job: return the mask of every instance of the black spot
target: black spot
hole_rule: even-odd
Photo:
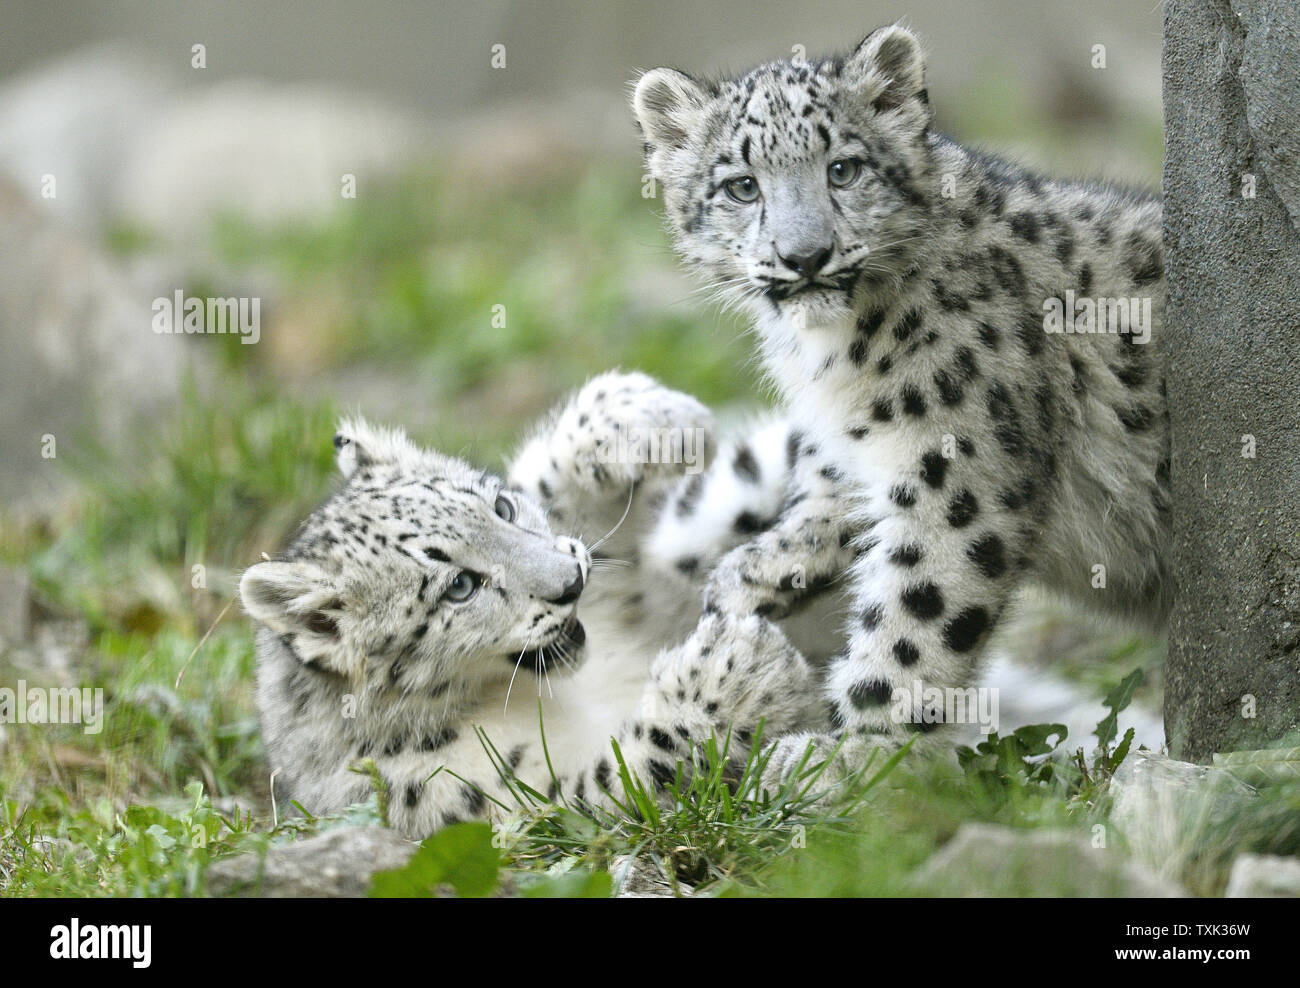
[[[651,727],[649,731],[649,740],[657,747],[664,751],[672,753],[676,751],[676,743],[671,736],[664,731],[657,727]]]
[[[895,338],[901,342],[910,338],[914,331],[922,325],[923,318],[922,311],[918,308],[913,308],[902,317],[894,327],[893,332]]]
[[[1017,325],[1017,335],[1027,355],[1033,357],[1039,355],[1043,351],[1045,336],[1045,332],[1042,321],[1039,315],[1031,311],[1026,311]]]
[[[931,620],[942,614],[944,607],[942,595],[939,589],[934,583],[928,582],[907,588],[902,593],[900,599],[905,609],[915,617],[921,620]]]
[[[703,490],[705,474],[694,474],[687,482],[676,504],[676,513],[678,517],[685,518],[692,514],[701,495]]]
[[[884,375],[888,374],[892,368],[892,357],[887,354],[881,357],[877,363],[877,370],[879,374]]]
[[[793,430],[788,435],[786,441],[786,456],[788,468],[793,469],[798,460],[803,437],[801,433],[797,430]]]
[[[859,441],[865,438],[870,432],[869,428],[862,426],[856,426],[846,430],[846,435],[855,441]]]
[[[1068,359],[1073,374],[1072,389],[1076,394],[1081,394],[1086,390],[1085,377],[1085,370],[1082,363],[1076,355],[1071,354]]]
[[[674,768],[659,760],[651,759],[649,762],[649,769],[651,777],[655,784],[662,787],[674,783],[676,776],[676,772]]]
[[[1029,243],[1036,243],[1039,238],[1039,222],[1031,213],[1023,212],[1012,215],[1008,220],[1012,233]]]
[[[924,454],[921,461],[921,474],[922,478],[928,486],[937,489],[942,487],[948,466],[948,461],[939,451],[931,450]]]
[[[968,557],[985,577],[994,579],[1004,574],[1007,568],[1003,541],[997,534],[987,533],[971,543],[967,550]]]
[[[901,396],[903,409],[909,416],[920,417],[926,413],[926,403],[919,389],[913,385],[907,384],[902,389]]]
[[[1030,504],[1036,492],[1037,486],[1033,479],[1026,477],[1016,486],[1003,490],[1000,495],[1000,500],[1003,505],[1010,510],[1021,510]]]
[[[882,608],[878,605],[873,604],[865,608],[861,617],[861,622],[864,630],[871,631],[876,629],[879,625],[883,616]]]
[[[947,515],[948,524],[954,528],[962,528],[971,523],[978,513],[978,502],[974,495],[966,488],[957,493],[949,503]]]
[[[872,680],[855,683],[849,690],[849,700],[855,708],[860,710],[885,704],[891,699],[892,689],[887,682],[880,680]]]
[[[913,665],[918,661],[920,656],[918,647],[910,639],[902,638],[895,642],[892,647],[893,654],[899,664],[905,667]]]
[[[423,552],[429,559],[444,562],[451,562],[449,556],[441,550],[434,547],[426,547]]]
[[[944,643],[953,651],[963,653],[971,650],[990,625],[989,615],[986,609],[980,606],[974,606],[963,610],[945,625],[943,633]]]
[[[939,370],[934,373],[933,380],[937,390],[940,402],[945,406],[954,406],[960,403],[964,397],[964,391],[960,384],[945,370]]]
[[[761,473],[758,462],[749,446],[742,444],[737,449],[732,464],[733,471],[741,478],[752,483],[758,483],[761,478]]]
[[[698,569],[700,561],[698,557],[692,556],[679,558],[675,563],[676,569],[685,575],[693,575]]]
[[[1153,413],[1144,406],[1132,406],[1134,407],[1119,410],[1118,414],[1121,422],[1128,431],[1135,432],[1145,431],[1151,426],[1153,419]]]
[[[458,733],[454,728],[444,727],[435,735],[426,736],[420,743],[419,750],[426,752],[431,752],[439,750],[457,739]]]
[[[462,796],[464,805],[468,813],[471,817],[476,816],[482,812],[486,803],[486,799],[483,793],[478,789],[467,784],[463,787]]]
[[[893,486],[889,492],[889,496],[892,502],[898,506],[905,508],[910,507],[915,503],[916,497],[916,492],[914,487],[909,484],[901,483]]]
[[[1148,378],[1148,368],[1139,364],[1130,364],[1115,371],[1116,377],[1129,388],[1137,388],[1142,386]]]
[[[877,399],[872,403],[871,412],[872,419],[879,422],[888,422],[893,420],[893,407],[891,402],[887,399]]]
[[[751,512],[746,511],[740,513],[733,522],[733,530],[740,534],[755,534],[764,530],[768,525],[767,521]]]
[[[958,450],[965,456],[970,457],[974,456],[975,448],[973,441],[968,436],[963,436],[958,439]]]
[[[874,336],[880,328],[886,314],[886,309],[870,310],[861,314],[856,321],[856,332],[869,339]]]
[[[910,543],[897,546],[890,553],[889,558],[892,563],[904,567],[913,567],[919,563],[923,555],[921,547],[915,543]]]
[[[1079,295],[1085,295],[1090,294],[1093,276],[1091,266],[1085,262],[1080,268],[1078,276],[1079,282]]]
[[[997,329],[986,323],[980,323],[978,327],[978,332],[980,340],[988,349],[997,349],[1000,335]]]
[[[408,785],[405,790],[404,802],[407,808],[415,808],[419,802],[422,786]]]

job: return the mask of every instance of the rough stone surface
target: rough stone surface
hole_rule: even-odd
[[[1234,861],[1225,893],[1226,898],[1300,897],[1300,859],[1287,857],[1251,854],[1240,854]]]
[[[1023,830],[983,823],[964,823],[950,842],[933,854],[911,877],[918,893],[950,897],[1181,897],[1185,893],[1176,885],[1160,878],[1116,848],[1094,848],[1087,836],[1076,831],[1047,829]]]
[[[373,873],[403,867],[418,846],[384,827],[341,827],[292,844],[272,845],[263,858],[257,854],[247,854],[217,862],[207,871],[207,888],[211,895],[280,898],[316,898],[365,897]]]
[[[1223,770],[1176,760],[1155,753],[1138,751],[1129,755],[1111,780],[1112,822],[1122,833],[1131,855],[1158,875],[1169,880],[1185,873],[1203,854],[1213,835],[1222,836],[1225,825],[1247,800],[1253,798],[1253,790]]]
[[[1179,588],[1171,620],[1165,719],[1172,754],[1205,762],[1214,751],[1263,746],[1300,724],[1300,469],[1300,408],[1295,384],[1300,374],[1300,228],[1294,224],[1286,199],[1292,197],[1300,110],[1295,44],[1300,8],[1291,0],[1172,0],[1165,5],[1164,81],[1166,121],[1164,186],[1169,295],[1167,311],[1174,517],[1172,564]]]

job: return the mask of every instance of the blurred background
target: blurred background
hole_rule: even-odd
[[[289,529],[329,491],[334,417],[349,411],[406,425],[418,439],[496,467],[522,428],[569,388],[611,365],[641,368],[716,405],[753,405],[766,400],[741,323],[706,305],[672,259],[654,198],[644,197],[638,138],[625,102],[635,70],[660,64],[716,73],[774,58],[850,48],[875,26],[901,19],[920,34],[930,53],[929,89],[941,130],[1051,171],[1157,187],[1161,164],[1160,5],[1125,1],[863,2],[533,2],[225,3],[5,3],[0,83],[0,678],[104,686],[116,711],[102,736],[0,729],[0,796],[7,814],[67,829],[69,819],[96,820],[135,799],[167,800],[196,777],[214,797],[266,801],[265,771],[249,692],[254,670],[248,628],[232,603],[240,569],[277,548]],[[1160,646],[1040,606],[1007,646],[1032,665],[1048,658],[1096,693],[1138,664],[1151,671],[1139,699],[1158,712]],[[261,339],[253,346],[227,335],[161,335],[152,329],[154,299],[185,296],[259,298]]]

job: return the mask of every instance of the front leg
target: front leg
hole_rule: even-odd
[[[776,523],[749,541],[735,548],[720,560],[705,588],[705,611],[760,615],[777,619],[784,618],[834,584],[853,560],[863,528],[852,511],[852,493],[841,472],[812,440],[796,429],[790,432],[787,449],[790,473],[790,488]]]
[[[915,456],[885,474],[887,480],[872,487],[863,513],[875,518],[869,543],[850,569],[852,603],[847,652],[833,663],[827,685],[840,723],[857,735],[887,735],[895,740],[937,728],[950,717],[973,722],[981,711],[972,684],[989,637],[1034,555],[1034,534],[1051,497],[1055,463],[1049,449],[1035,453],[1009,391],[996,383],[987,390],[995,427],[972,438],[957,431],[950,455],[943,455],[943,436],[907,444]]]

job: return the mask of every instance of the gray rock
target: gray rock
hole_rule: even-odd
[[[957,897],[1182,897],[1185,893],[1176,885],[1158,877],[1115,847],[1095,848],[1087,836],[1071,830],[1051,829],[1020,830],[993,824],[964,823],[950,842],[937,851],[912,874],[911,883],[920,894]]]
[[[1296,53],[1300,8],[1293,0],[1170,0],[1165,4],[1164,87],[1166,111],[1164,187],[1168,291],[1165,350],[1172,435],[1173,532],[1170,566],[1179,584],[1170,624],[1165,713],[1170,750],[1175,757],[1206,762],[1213,752],[1264,747],[1300,724],[1300,676],[1295,675],[1300,595],[1300,415],[1295,384],[1300,371],[1300,225],[1295,222],[1300,90]]]
[[[1118,769],[1110,785],[1112,804],[1111,820],[1122,833],[1133,856],[1162,877],[1172,879],[1183,875],[1203,855],[1208,842],[1222,840],[1223,830],[1245,801],[1252,799],[1255,791],[1222,769],[1174,760],[1161,754],[1140,751],[1132,753]]]
[[[246,854],[216,862],[206,871],[207,891],[214,896],[232,896],[286,898],[314,898],[365,897],[373,873],[399,868],[406,864],[418,846],[385,827],[340,827],[294,843],[271,845],[264,855]]]
[[[1238,856],[1234,861],[1225,893],[1226,898],[1287,897],[1300,897],[1300,859],[1296,858],[1245,853]]]

